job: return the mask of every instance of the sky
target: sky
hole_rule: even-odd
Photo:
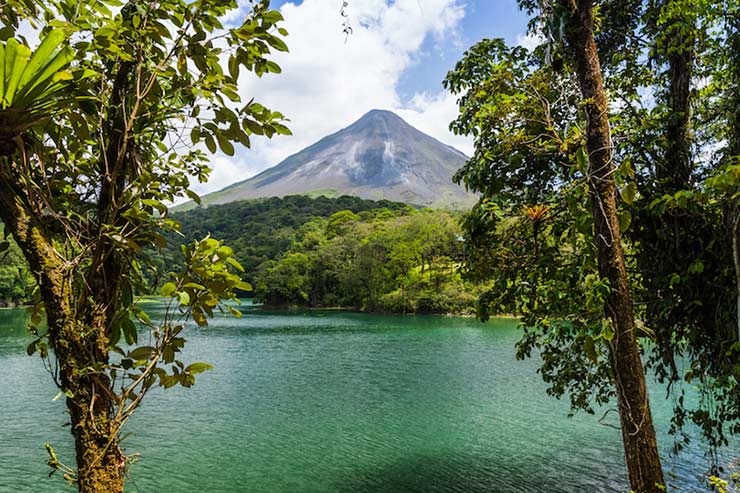
[[[253,176],[326,136],[351,124],[371,109],[387,109],[395,112],[412,125],[469,155],[472,151],[472,140],[452,134],[447,128],[457,113],[455,97],[443,90],[442,81],[468,47],[483,38],[503,37],[511,44],[527,44],[527,16],[518,10],[515,0],[348,0],[347,15],[354,32],[348,37],[342,32],[341,0],[273,0],[272,7],[280,10],[285,18],[283,25],[289,32],[286,42],[291,51],[271,57],[282,67],[282,73],[265,75],[261,78],[247,74],[238,84],[243,100],[253,99],[285,115],[294,135],[252,139],[252,149],[239,149],[235,156],[215,155],[213,161],[213,172],[208,183],[195,186],[196,193],[204,194]],[[249,0],[240,0],[240,15],[249,11]]]

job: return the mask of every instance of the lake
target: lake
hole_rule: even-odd
[[[567,403],[547,396],[535,360],[515,361],[513,348],[518,336],[514,319],[495,319],[485,324],[464,318],[384,316],[341,312],[267,312],[248,310],[243,319],[219,318],[206,330],[189,329],[184,362],[209,361],[216,368],[199,376],[194,388],[156,389],[126,428],[125,453],[140,453],[127,492],[279,492],[612,492],[628,490],[619,430],[598,423],[598,417],[581,414],[569,419]],[[0,315],[0,492],[64,492],[62,478],[47,479],[45,443],[50,441],[65,462],[73,463],[70,432],[65,425],[64,405],[38,357],[26,357],[25,312],[6,309]],[[656,387],[652,399],[669,481],[681,491],[697,491],[709,462],[698,440],[678,458],[667,455],[674,441],[667,434],[671,404]]]

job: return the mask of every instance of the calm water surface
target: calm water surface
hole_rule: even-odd
[[[584,414],[567,419],[568,405],[547,396],[533,361],[515,362],[513,346],[518,337],[514,321],[501,319],[482,324],[470,319],[434,317],[398,317],[343,313],[289,313],[253,311],[241,319],[218,319],[206,331],[190,330],[184,361],[210,361],[216,368],[202,375],[192,389],[156,390],[127,427],[126,453],[140,453],[127,492],[614,492],[627,490],[619,432]],[[65,461],[74,463],[63,404],[38,358],[26,357],[25,314],[20,310],[0,312],[0,492],[66,492],[60,478],[46,479],[44,442],[52,443]],[[700,491],[700,477],[708,462],[697,442],[685,455],[665,459],[671,482],[683,491]],[[673,441],[666,435],[670,405],[657,390],[652,397],[662,446],[667,452]]]

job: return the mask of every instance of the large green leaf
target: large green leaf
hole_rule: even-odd
[[[52,30],[43,39],[37,49],[33,51],[13,38],[8,39],[4,44],[0,44],[0,126],[5,134],[19,134],[31,127],[46,120],[55,104],[58,104],[57,92],[72,78],[72,74],[65,70],[73,57],[72,49],[63,45],[66,37],[62,30]]]

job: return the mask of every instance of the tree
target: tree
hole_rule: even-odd
[[[328,218],[316,218],[301,226],[289,251],[281,253],[277,262],[265,262],[256,276],[255,298],[270,305],[293,304],[315,307],[349,307],[362,310],[388,312],[467,313],[472,309],[479,287],[462,281],[454,261],[459,254],[461,230],[455,220],[446,212],[427,210],[421,211],[405,208],[393,211],[384,207],[356,214],[342,209]]]
[[[266,58],[273,49],[285,51],[279,13],[269,9],[269,0],[257,2],[241,24],[223,26],[220,17],[238,7],[235,1],[130,1],[126,3],[85,1],[74,3],[53,0],[48,2],[9,2],[0,11],[4,25],[0,55],[5,70],[0,82],[0,216],[21,250],[38,285],[32,320],[37,337],[28,349],[50,360],[56,382],[66,397],[76,449],[76,469],[64,466],[50,447],[50,462],[83,492],[122,492],[127,460],[117,443],[121,428],[152,386],[192,385],[195,375],[209,367],[203,363],[184,364],[176,357],[183,344],[182,329],[191,321],[204,326],[216,308],[238,313],[221,302],[234,297],[234,290],[248,288],[233,271],[240,269],[231,249],[210,237],[182,248],[186,265],[174,273],[152,273],[165,278],[161,293],[169,299],[164,319],[153,322],[137,303],[134,293],[147,293],[144,273],[154,267],[147,251],[165,246],[164,232],[178,229],[169,217],[167,204],[183,194],[198,199],[189,189],[191,175],[205,181],[208,175],[207,155],[195,146],[203,142],[210,152],[234,153],[233,142],[248,146],[252,135],[288,134],[281,115],[253,101],[243,102],[236,88],[240,72],[247,70],[260,76],[280,69]],[[39,27],[42,41],[34,51],[12,37],[21,20]],[[137,324],[151,332],[152,345],[137,346]],[[47,331],[39,329],[42,315],[46,318]]]
[[[610,345],[613,376],[616,390],[626,459],[632,491],[648,493],[663,491],[665,486],[647,392],[646,382],[638,345],[632,302],[629,290],[618,208],[613,149],[607,94],[604,87],[601,67],[594,36],[594,8],[591,0],[577,0],[573,2],[562,0],[559,5],[566,20],[565,38],[574,58],[575,70],[580,87],[586,119],[586,150],[588,154],[588,178],[599,274],[603,280],[608,281],[609,293],[605,301],[605,316],[614,326],[615,333]]]
[[[528,60],[524,49],[507,50],[502,42],[485,40],[470,50],[446,79],[446,86],[454,93],[461,94],[461,115],[452,126],[455,131],[476,136],[476,153],[457,177],[492,200],[481,201],[468,221],[468,231],[481,232],[484,238],[511,238],[509,230],[527,231],[534,243],[527,252],[507,245],[485,257],[498,267],[502,257],[525,257],[524,273],[511,273],[511,266],[502,268],[511,276],[499,285],[524,315],[524,323],[535,328],[520,346],[521,355],[528,355],[534,347],[545,347],[543,375],[552,382],[555,395],[564,393],[568,383],[583,386],[572,395],[574,406],[588,408],[589,383],[597,387],[597,401],[604,402],[609,391],[604,388],[605,376],[613,383],[620,417],[626,459],[633,491],[662,492],[664,483],[647,394],[621,236],[629,217],[618,210],[617,182],[607,97],[594,32],[594,7],[592,1],[564,1],[544,4],[541,20],[548,26],[560,26],[545,33],[553,39],[562,32],[563,49],[557,63],[550,63],[550,53]],[[599,358],[595,348],[597,338],[606,343],[609,356],[609,368],[590,369]],[[502,221],[504,214],[498,203],[516,215],[514,207],[525,207],[525,217],[513,226]],[[585,303],[579,307],[556,296],[570,296],[574,289],[587,289]],[[577,345],[584,356],[558,354],[564,344]],[[596,261],[596,272],[581,278],[580,272],[594,268],[589,256]],[[582,215],[586,196],[591,205],[589,217]],[[557,318],[565,314],[566,323],[552,322],[547,315]],[[601,304],[601,317],[587,310]],[[578,367],[586,369],[587,374],[576,379]],[[589,225],[592,229],[591,238],[582,238]],[[569,236],[572,246],[558,244]],[[602,328],[596,339],[592,334],[599,324]],[[563,223],[550,225],[557,215]],[[540,6],[522,1],[532,9]],[[554,296],[553,304],[544,301]],[[566,69],[572,77],[560,73]]]

